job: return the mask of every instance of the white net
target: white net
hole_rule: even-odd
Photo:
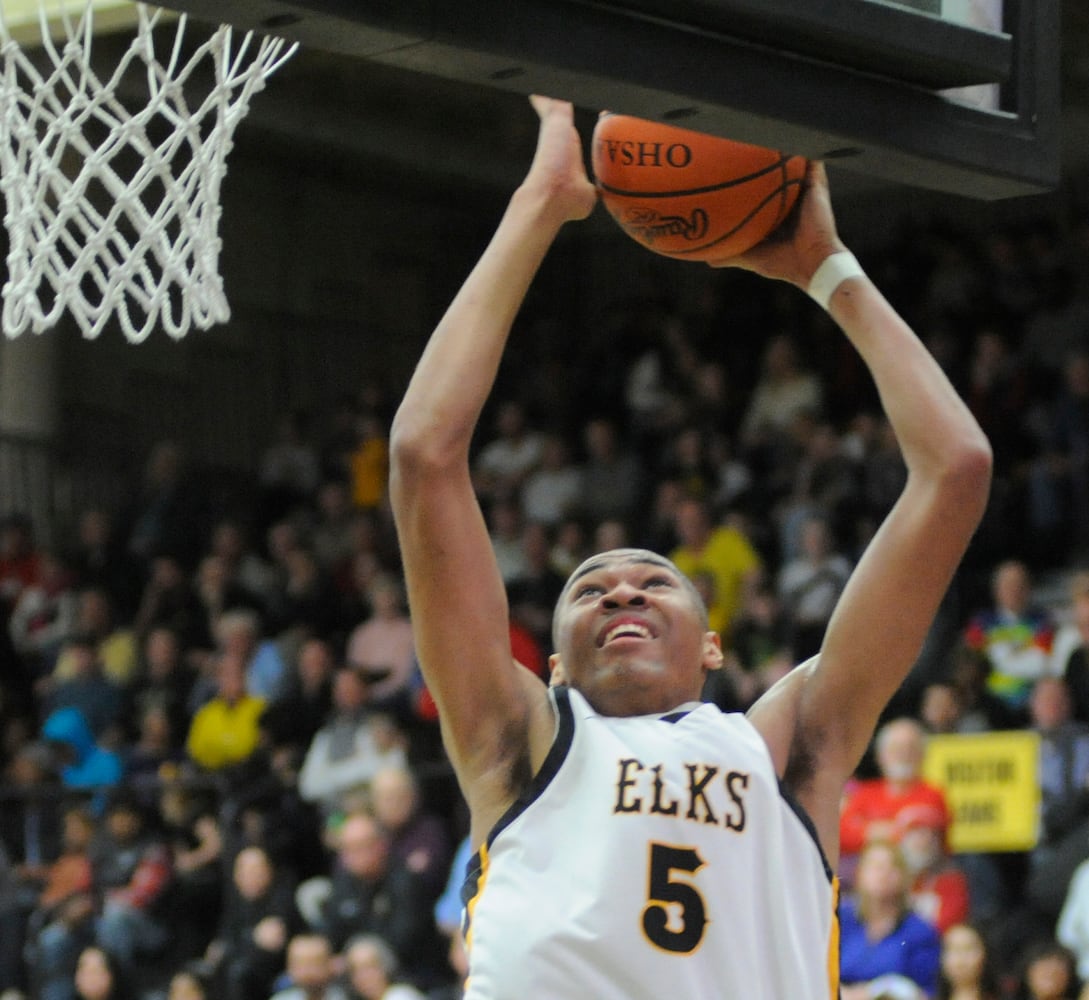
[[[157,326],[179,339],[192,327],[206,329],[229,318],[230,311],[219,272],[220,191],[235,128],[248,111],[251,98],[296,50],[282,39],[246,34],[236,46],[231,27],[225,24],[190,52],[186,50],[186,18],[182,14],[169,38],[164,60],[157,59],[155,30],[163,12],[139,5],[136,36],[107,77],[92,70],[93,0],[86,0],[78,18],[61,9],[62,41],[52,41],[44,0],[40,0],[41,51],[26,51],[9,33],[0,0],[0,180],[9,244],[7,279],[3,287],[2,329],[8,337],[52,328],[67,309],[86,337],[96,337],[115,319],[129,341],[140,342]]]

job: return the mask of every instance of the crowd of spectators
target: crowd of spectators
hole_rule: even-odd
[[[324,428],[312,415],[289,414],[255,462],[247,489],[213,503],[193,460],[172,440],[156,444],[122,505],[86,508],[39,545],[30,512],[9,512],[0,528],[3,803],[0,807],[0,996],[64,1000],[215,997],[224,1000],[401,1000],[458,997],[465,961],[457,928],[467,818],[439,739],[437,714],[418,670],[385,487],[391,388],[372,377],[358,399],[339,403]],[[912,676],[899,693],[843,807],[843,997],[935,996],[1000,1000],[1072,997],[1089,968],[1089,575],[1089,330],[1085,224],[1035,224],[975,236],[908,227],[866,266],[928,343],[988,433],[997,456],[993,501]],[[729,655],[705,693],[725,710],[743,710],[797,663],[814,652],[852,566],[898,491],[905,469],[861,367],[810,303],[739,274],[707,272],[701,292],[682,301],[631,301],[607,344],[529,337],[523,366],[506,371],[474,457],[475,481],[509,594],[512,649],[523,666],[545,677],[551,610],[567,574],[589,552],[627,543],[669,554],[701,591]],[[1033,728],[1041,737],[1042,836],[1033,851],[1012,855],[950,855],[948,804],[918,771],[927,734]]]

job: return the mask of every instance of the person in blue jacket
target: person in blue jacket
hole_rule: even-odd
[[[92,789],[107,788],[117,784],[123,775],[123,762],[118,754],[97,744],[84,714],[77,707],[65,707],[53,711],[44,721],[40,736],[53,748],[59,759],[59,776],[64,787],[70,789]]]
[[[839,913],[840,927],[840,968],[843,1000],[863,1000],[871,996],[871,983],[883,976],[898,975],[913,981],[927,996],[935,996],[939,978],[941,944],[937,929],[912,911],[909,894],[910,880],[898,848],[890,842],[873,841],[862,850],[857,871],[855,896],[842,902]]]

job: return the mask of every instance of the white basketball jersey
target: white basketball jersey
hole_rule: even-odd
[[[468,1000],[828,1000],[838,994],[838,926],[835,916],[837,887],[807,817],[783,795],[764,740],[742,714],[724,714],[712,704],[688,706],[663,716],[616,718],[599,716],[577,691],[559,687],[552,692],[559,726],[552,749],[532,784],[495,827],[473,861],[463,895],[470,960]]]

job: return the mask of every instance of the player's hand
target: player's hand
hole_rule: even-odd
[[[545,191],[551,205],[560,213],[564,222],[585,219],[596,205],[597,190],[587,177],[580,137],[575,127],[573,107],[570,103],[533,94],[530,100],[540,119],[537,149],[524,185]]]
[[[752,271],[768,278],[788,281],[805,290],[817,268],[829,254],[846,249],[838,235],[832,210],[827,177],[823,163],[810,161],[799,200],[788,217],[770,236],[744,254],[711,262],[714,267],[735,267]]]

